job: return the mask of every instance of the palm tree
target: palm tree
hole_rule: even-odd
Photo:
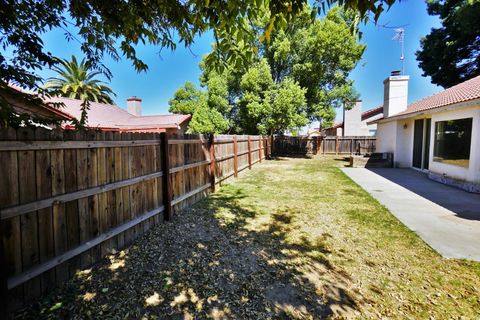
[[[113,104],[111,95],[116,96],[114,92],[109,87],[105,86],[103,81],[96,79],[99,75],[103,75],[106,73],[96,70],[92,70],[91,64],[84,59],[78,64],[76,57],[72,55],[71,61],[64,59],[58,59],[56,64],[51,68],[59,75],[48,79],[44,87],[46,91],[53,95],[72,98],[81,100],[82,114],[78,125],[82,127],[85,125],[87,118],[87,111],[89,110],[90,102],[96,102]]]

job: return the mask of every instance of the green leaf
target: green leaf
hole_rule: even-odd
[[[57,302],[59,303],[54,304],[49,310],[52,312],[61,308],[62,306],[62,302]]]

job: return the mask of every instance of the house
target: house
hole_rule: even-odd
[[[331,127],[322,129],[323,134],[327,136],[375,136],[377,128],[377,123],[369,123],[375,120],[383,117],[383,106],[377,107],[364,112],[362,112],[362,100],[357,100],[352,108],[347,110],[344,107],[343,116],[343,121],[335,124]]]
[[[142,116],[141,99],[137,97],[132,97],[127,99],[127,110],[116,105],[91,102],[87,120],[87,126],[91,128],[102,130],[128,132],[166,132],[174,134],[182,134],[186,132],[191,115],[186,115],[174,114]],[[81,100],[62,97],[55,97],[48,100],[51,102],[63,103],[64,107],[60,110],[79,120],[81,116]],[[73,125],[65,125],[64,129],[72,129]]]
[[[72,120],[73,116],[55,107],[55,105],[44,102],[41,97],[35,94],[29,93],[18,87],[10,85],[3,88],[2,93],[2,97],[12,109],[15,114],[20,115],[27,115],[33,119],[37,118],[41,118],[45,124],[50,124],[55,127],[59,123]],[[45,125],[36,124],[40,127]]]
[[[409,167],[428,172],[429,178],[445,183],[457,186],[472,192],[480,192],[480,76],[469,80],[411,104],[407,104],[409,76],[393,74],[384,81],[384,117],[377,121],[377,152],[389,152],[394,154],[394,167]]]

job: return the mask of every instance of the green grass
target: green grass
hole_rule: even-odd
[[[363,318],[387,317],[404,318],[447,318],[463,316],[467,318],[480,318],[480,264],[466,261],[444,259],[431,249],[415,234],[408,229],[366,192],[344,175],[338,168],[344,164],[328,157],[312,160],[296,159],[273,161],[247,177],[225,187],[213,198],[233,197],[237,194],[243,194],[236,204],[241,207],[249,207],[256,212],[255,217],[243,220],[242,224],[234,223],[234,228],[241,228],[253,233],[269,229],[275,246],[281,243],[282,264],[293,266],[297,270],[299,278],[310,278],[319,295],[326,295],[328,299],[342,299],[330,296],[324,285],[334,284],[340,287],[354,303],[346,308],[335,308],[334,314],[348,317],[355,316]],[[229,221],[229,216],[220,211],[216,216],[220,221]],[[318,263],[328,267],[327,271],[314,269]]]
[[[468,261],[444,259],[404,226],[381,205],[339,170],[343,164],[331,158],[313,159],[283,159],[267,161],[242,177],[224,186],[215,194],[177,215],[173,223],[162,224],[137,241],[130,248],[112,256],[102,264],[82,273],[78,277],[17,315],[28,318],[94,317],[123,318],[128,311],[128,318],[227,318],[254,319],[277,318],[384,318],[415,319],[480,318],[480,264]]]

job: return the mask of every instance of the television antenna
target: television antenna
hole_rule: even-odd
[[[402,69],[402,73],[403,75],[405,71],[404,68],[404,45],[405,29],[403,28],[397,28],[393,31],[395,31],[395,34],[392,40],[397,41],[400,43],[401,47],[401,55],[400,57]]]

